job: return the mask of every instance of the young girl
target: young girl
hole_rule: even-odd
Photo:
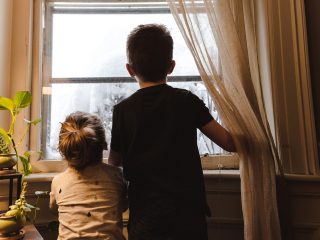
[[[82,112],[76,112],[69,115],[62,124],[59,137],[59,144],[58,148],[61,154],[68,163],[68,168],[62,173],[54,177],[51,188],[50,199],[50,208],[58,208],[59,216],[59,240],[66,239],[91,239],[100,240],[104,239],[117,240],[124,239],[122,232],[122,212],[126,210],[127,206],[126,201],[126,190],[125,183],[122,177],[122,173],[119,168],[102,163],[102,155],[103,151],[106,147],[105,132],[101,121],[97,116]]]

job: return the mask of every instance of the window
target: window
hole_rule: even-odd
[[[102,1],[86,3],[73,1],[52,1],[46,0],[45,7],[43,41],[42,108],[42,126],[41,143],[44,159],[59,159],[60,155],[57,151],[58,135],[60,128],[60,124],[69,113],[79,110],[98,114],[102,117],[106,130],[108,143],[110,143],[110,132],[112,124],[112,106],[127,97],[138,89],[138,84],[128,74],[125,69],[126,59],[126,39],[129,32],[139,24],[152,23],[165,24],[170,31],[174,40],[174,58],[176,62],[176,67],[173,73],[168,77],[168,84],[176,87],[188,89],[200,97],[206,103],[215,119],[219,120],[216,110],[201,80],[193,59],[168,8],[165,3],[119,2]],[[199,130],[198,135],[198,145],[201,154],[213,154],[222,153],[221,149],[210,141]]]

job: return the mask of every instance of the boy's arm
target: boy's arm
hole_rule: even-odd
[[[110,151],[108,159],[108,164],[120,167],[122,166],[122,155],[119,153],[110,149]]]
[[[189,110],[189,118],[195,126],[203,132],[207,137],[225,150],[231,152],[235,152],[236,148],[232,137],[228,131],[224,128],[216,121],[214,119],[210,113],[209,109],[205,105],[203,101],[197,96],[189,92],[188,97],[187,105]]]
[[[199,129],[209,138],[210,139],[225,150],[229,152],[236,152],[236,148],[234,142],[234,141],[230,133],[217,122],[213,119],[212,120]]]

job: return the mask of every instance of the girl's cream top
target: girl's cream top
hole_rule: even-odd
[[[59,240],[85,239],[106,240],[120,240],[124,239],[122,232],[122,212],[126,210],[127,206],[126,195],[126,186],[122,176],[122,172],[119,168],[102,163],[100,164],[86,167],[84,170],[78,171],[72,168],[68,168],[62,173],[54,177],[51,188],[50,199],[50,208],[57,208],[59,215]]]

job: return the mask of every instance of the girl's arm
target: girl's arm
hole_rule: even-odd
[[[54,180],[51,185],[51,189],[50,196],[49,207],[51,211],[52,209],[52,212],[57,213],[58,211],[58,207],[56,201],[55,195],[54,192],[55,192],[54,189]]]

